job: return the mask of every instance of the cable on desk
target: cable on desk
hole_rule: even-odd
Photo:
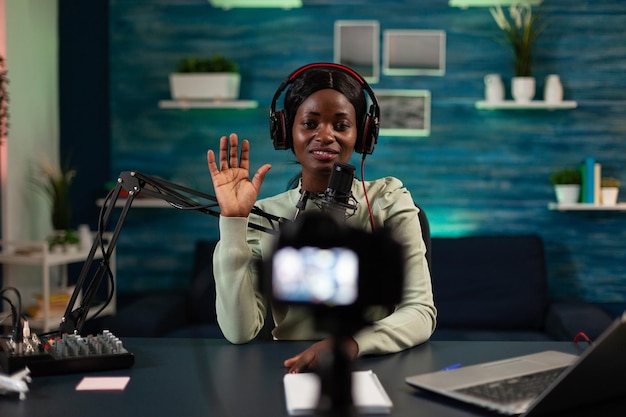
[[[5,301],[10,305],[12,313],[14,330],[16,337],[19,333],[21,336],[20,323],[20,318],[22,314],[22,308],[21,295],[18,289],[14,287],[7,287],[1,290],[0,289],[0,294]],[[4,295],[7,291],[13,291],[17,299],[17,308],[13,303],[11,299]]]
[[[586,342],[590,345],[594,344],[593,343],[590,339],[585,333],[581,331],[576,334],[573,341],[576,345],[577,344],[579,343],[581,339]]]
[[[11,299],[6,296],[2,296],[2,299],[8,303],[11,310],[11,314],[6,316],[1,320],[0,321],[0,325],[5,320],[10,317],[12,318],[12,325],[14,328],[14,332],[15,330],[15,323],[17,315],[17,310],[14,304]]]
[[[18,289],[14,287],[6,287],[0,291],[0,296],[2,296],[2,299],[8,302],[11,308],[12,315],[13,319],[13,335],[16,346],[19,353],[21,353],[22,348],[23,344],[23,331],[21,323],[22,313],[22,306],[21,295]],[[4,295],[8,291],[13,291],[17,299],[17,308],[13,303],[8,297]]]

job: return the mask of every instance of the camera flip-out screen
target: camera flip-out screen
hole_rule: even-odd
[[[322,248],[311,246],[296,247],[286,246],[276,251],[272,260],[273,282],[273,296],[277,299],[293,303],[341,305],[352,305],[358,298],[359,261],[358,256],[353,250],[343,247]]]
[[[270,256],[260,262],[261,290],[269,296],[274,303],[308,305],[318,310],[348,307],[358,310],[371,306],[389,306],[398,303],[402,298],[404,274],[403,246],[394,239],[389,229],[381,227],[372,232],[350,227],[327,213],[312,210],[303,212],[294,222],[282,224]]]

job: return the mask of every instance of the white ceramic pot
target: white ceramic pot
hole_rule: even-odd
[[[555,74],[551,74],[545,78],[544,93],[544,100],[549,103],[558,103],[562,101],[563,97],[563,88],[560,79],[559,75]]]
[[[200,100],[204,99],[221,100],[229,100],[238,99],[241,76],[237,73],[172,73],[169,77],[172,98],[176,100]]]
[[[82,224],[78,226],[78,235],[80,243],[80,249],[84,251],[88,251],[91,247],[93,243],[93,238],[88,224]]]
[[[529,102],[534,98],[535,94],[536,82],[534,77],[513,77],[512,79],[511,92],[512,96],[516,102],[523,103]]]
[[[619,191],[619,187],[601,187],[601,204],[605,206],[613,206],[617,204],[617,200]]]
[[[79,252],[80,247],[79,244],[65,244],[64,247],[65,253],[71,254],[75,254]]]
[[[580,198],[580,185],[574,184],[569,185],[554,185],[557,202],[561,204],[575,204],[579,202]]]
[[[503,82],[501,76],[498,74],[488,74],[484,76],[485,90],[485,100],[491,103],[495,103],[503,101],[505,97],[505,91]]]

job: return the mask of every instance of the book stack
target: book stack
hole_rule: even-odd
[[[50,293],[49,310],[50,317],[62,317],[65,312],[67,306],[73,292],[73,287],[70,287],[64,290],[55,291]],[[44,318],[44,303],[42,294],[36,294],[37,304],[29,307],[26,312],[31,318],[38,319]]]
[[[581,187],[581,203],[590,204],[601,204],[601,187],[600,183],[601,177],[601,164],[596,161],[593,157],[585,157],[580,166],[582,182]]]

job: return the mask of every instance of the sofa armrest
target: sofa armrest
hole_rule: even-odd
[[[555,301],[550,304],[546,319],[546,326],[545,331],[557,340],[562,340],[573,341],[576,335],[581,331],[592,340],[598,337],[611,323],[612,319],[604,310],[599,307],[589,303],[581,301]]]
[[[143,296],[119,310],[115,316],[111,317],[107,323],[113,333],[121,337],[157,337],[167,333],[186,324],[188,320],[187,313],[186,296],[182,293],[156,293]]]

